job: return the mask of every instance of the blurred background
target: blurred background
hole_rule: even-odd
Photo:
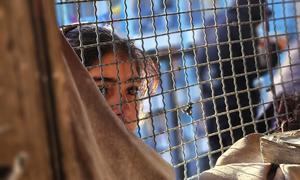
[[[211,167],[208,160],[209,152],[205,128],[202,115],[201,93],[198,81],[195,56],[195,48],[200,37],[203,25],[203,20],[208,17],[212,16],[214,12],[228,7],[231,2],[230,0],[217,0],[213,1],[205,0],[192,0],[188,1],[174,0],[126,0],[122,1],[114,0],[107,1],[103,0],[97,1],[74,1],[76,2],[56,0],[56,6],[57,22],[60,27],[66,26],[75,23],[96,23],[100,26],[106,26],[114,29],[114,32],[125,38],[129,38],[135,41],[136,45],[151,55],[155,55],[160,65],[161,83],[155,95],[144,100],[144,110],[146,114],[145,119],[136,133],[146,143],[157,151],[167,161],[175,167],[178,179],[190,178]],[[273,15],[268,19],[269,27],[269,32],[264,31],[262,25],[258,31],[260,37],[271,35],[285,35],[291,40],[295,38],[298,34],[297,11],[299,4],[294,1],[273,0],[269,0],[268,5],[273,11]],[[262,103],[266,102],[265,96],[266,90],[270,83],[268,74],[258,79],[256,83],[266,88],[261,88]],[[284,56],[283,52],[280,57]]]

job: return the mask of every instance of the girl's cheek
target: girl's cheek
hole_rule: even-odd
[[[125,111],[125,115],[126,113],[128,117],[129,115],[129,119],[132,120],[136,120],[138,115],[138,104],[137,106],[135,102],[132,102],[125,105],[128,107],[124,109],[126,109]]]

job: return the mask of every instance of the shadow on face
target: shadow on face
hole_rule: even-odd
[[[137,125],[139,102],[135,101],[140,93],[141,80],[139,79],[139,75],[137,69],[136,63],[128,58],[128,56],[124,54],[119,54],[115,55],[112,53],[106,53],[102,58],[102,66],[94,66],[88,69],[89,74],[95,81],[100,91],[104,96],[114,112],[124,123],[127,129],[131,132],[135,132]],[[97,59],[94,64],[95,65],[99,64],[99,60]]]

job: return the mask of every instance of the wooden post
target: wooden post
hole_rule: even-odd
[[[1,56],[0,67],[0,140],[1,147],[0,150],[0,166],[5,174],[3,178],[8,177],[15,177],[22,176],[22,179],[51,179],[53,174],[51,168],[51,159],[46,121],[46,111],[43,100],[44,92],[42,82],[46,80],[41,75],[38,63],[41,59],[37,52],[41,49],[36,42],[37,37],[34,28],[35,23],[33,19],[32,8],[33,1],[26,1],[10,0],[10,1],[0,1],[0,52]]]

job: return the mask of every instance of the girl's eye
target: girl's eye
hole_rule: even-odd
[[[107,93],[107,88],[102,86],[101,86],[97,88],[99,89],[99,90],[102,94],[103,95],[105,96]]]
[[[127,90],[127,94],[136,96],[137,94],[138,96],[139,91],[138,87],[132,86],[134,87],[129,87]]]

